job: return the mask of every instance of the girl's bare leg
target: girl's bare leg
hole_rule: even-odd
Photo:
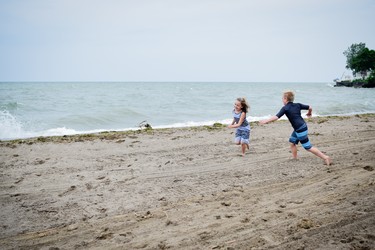
[[[312,147],[312,148],[308,150],[310,152],[324,160],[326,165],[330,166],[332,162],[329,156],[328,156],[323,153],[318,149],[314,147]]]
[[[293,159],[297,159],[297,146],[293,143],[291,143],[290,146],[293,158]]]
[[[245,156],[246,147],[248,147],[246,145],[248,144],[241,144],[242,151],[242,155]]]

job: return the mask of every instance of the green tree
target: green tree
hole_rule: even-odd
[[[367,71],[374,71],[375,67],[375,51],[371,50],[366,47],[365,43],[360,43],[358,44],[353,44],[344,52],[344,56],[345,54],[347,58],[347,65],[346,67],[352,70],[354,74],[359,73],[361,74],[364,79],[367,75]]]
[[[363,85],[363,87],[368,88],[375,88],[375,70],[373,70],[370,75],[366,80],[366,83],[367,84]]]

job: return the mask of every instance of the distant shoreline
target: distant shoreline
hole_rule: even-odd
[[[364,81],[336,81],[334,87],[346,87],[363,88],[375,88],[375,86],[374,84],[370,84]]]

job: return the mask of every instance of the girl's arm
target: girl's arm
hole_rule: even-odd
[[[236,124],[234,124],[235,120],[234,119],[232,125],[229,126],[229,128],[237,128],[241,126],[246,116],[246,115],[243,111],[242,113],[238,123]]]
[[[235,124],[235,120],[234,118],[232,122],[229,126],[228,124],[228,128],[233,128],[231,127]]]
[[[273,116],[268,119],[262,120],[258,122],[261,124],[266,124],[277,120],[280,118],[277,116]]]

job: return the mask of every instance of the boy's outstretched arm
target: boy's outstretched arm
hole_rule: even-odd
[[[277,120],[280,118],[277,116],[273,116],[269,118],[264,120],[260,120],[259,123],[263,125],[264,124],[266,124]]]

